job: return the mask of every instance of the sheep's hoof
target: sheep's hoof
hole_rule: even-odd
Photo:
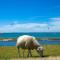
[[[32,57],[32,55],[27,55],[27,57]]]

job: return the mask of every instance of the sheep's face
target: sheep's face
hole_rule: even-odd
[[[43,47],[38,47],[37,50],[38,54],[41,56],[43,56]]]
[[[37,49],[38,51],[43,50],[43,49],[42,45],[41,47],[38,47]]]

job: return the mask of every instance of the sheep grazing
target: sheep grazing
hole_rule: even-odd
[[[43,56],[43,48],[38,42],[35,37],[27,35],[23,35],[23,36],[18,37],[16,45],[18,49],[18,53],[20,58],[20,53],[19,55],[20,51],[19,48],[22,48],[24,50],[23,53],[23,58],[24,56],[25,49],[28,49],[28,56],[32,56],[31,51],[31,50],[36,49],[36,50],[39,54],[39,55]]]

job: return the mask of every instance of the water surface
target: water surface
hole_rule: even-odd
[[[60,40],[38,40],[38,42],[42,45],[49,45],[60,44]],[[16,41],[0,41],[0,46],[16,46]]]
[[[35,33],[37,32],[31,33],[33,32],[29,33],[2,33],[0,34],[0,38],[16,38],[22,35],[29,35],[37,37],[44,37],[42,38],[47,37],[53,37],[57,38],[55,37],[60,38],[60,32],[41,32]]]

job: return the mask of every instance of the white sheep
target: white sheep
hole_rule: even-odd
[[[27,35],[23,35],[23,36],[18,37],[16,45],[18,49],[18,53],[20,58],[20,53],[19,55],[20,51],[19,48],[22,48],[24,50],[23,53],[23,58],[24,56],[25,49],[28,49],[28,56],[32,56],[31,51],[31,50],[36,49],[36,50],[39,54],[39,55],[43,56],[43,48],[38,42],[35,37]]]

